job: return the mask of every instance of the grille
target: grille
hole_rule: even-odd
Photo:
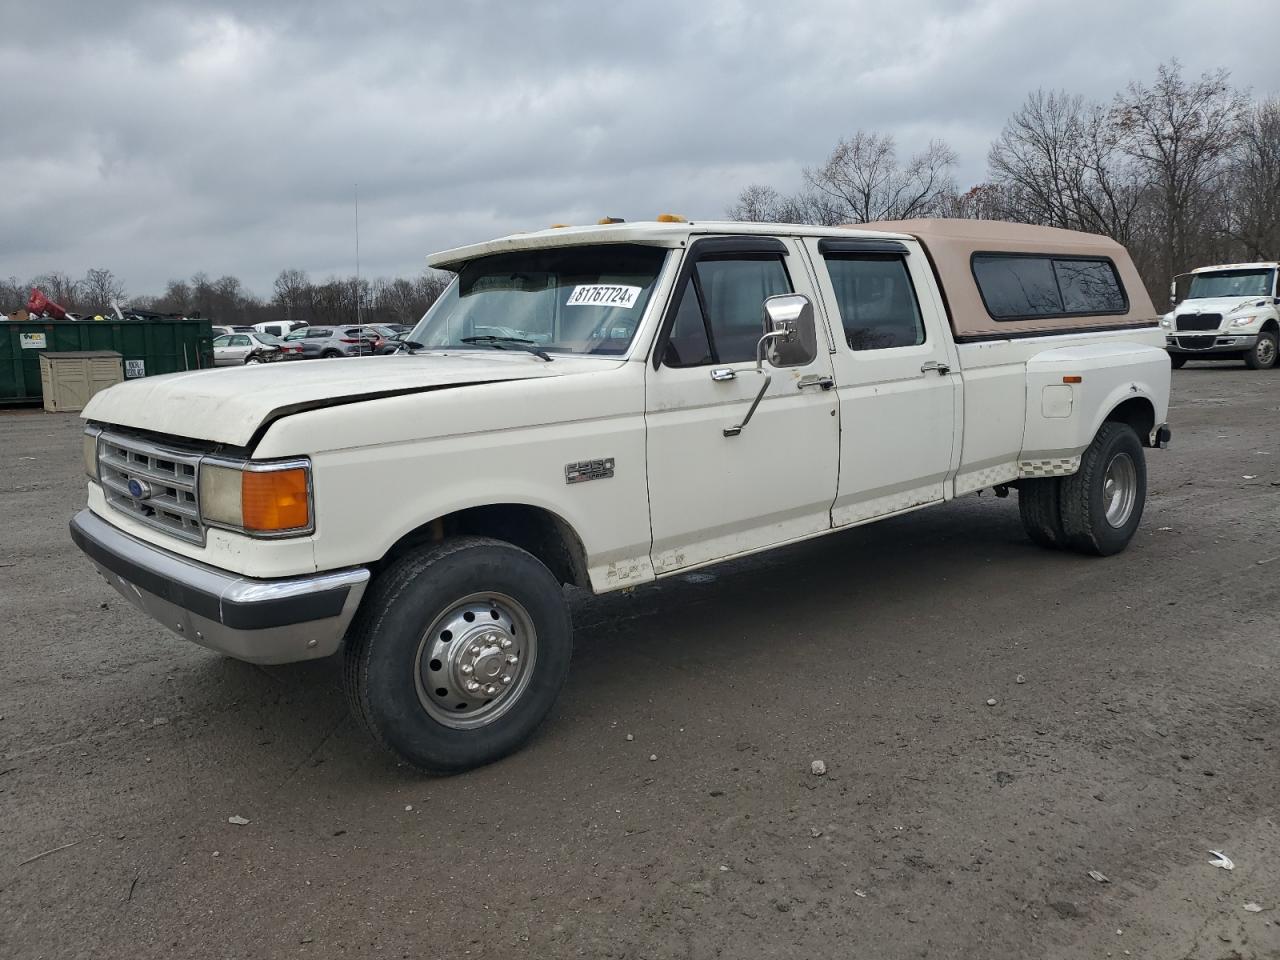
[[[1176,320],[1178,330],[1205,331],[1217,331],[1223,317],[1219,314],[1193,314],[1178,316]]]
[[[107,502],[112,507],[147,525],[188,541],[203,544],[206,532],[199,511],[198,480],[199,455],[103,432],[99,437],[98,448],[99,475]]]
[[[1184,349],[1198,350],[1199,349],[1207,349],[1213,346],[1216,338],[1213,336],[1187,336],[1177,338],[1178,345]]]

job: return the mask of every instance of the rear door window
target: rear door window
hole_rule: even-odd
[[[825,258],[848,347],[858,351],[920,345],[925,342],[925,330],[919,305],[903,256],[891,254],[857,254],[853,255],[830,255]]]

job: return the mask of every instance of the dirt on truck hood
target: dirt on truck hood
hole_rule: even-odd
[[[96,394],[82,412],[84,419],[245,448],[264,424],[291,413],[360,400],[503,381],[551,377],[617,366],[619,358],[556,357],[550,363],[528,352],[462,351],[322,360],[288,361],[183,372],[128,381]]]

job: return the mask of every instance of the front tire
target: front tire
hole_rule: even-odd
[[[1170,354],[1170,358],[1171,368],[1176,370],[1181,368],[1186,365],[1187,360],[1186,356]]]
[[[345,646],[344,682],[352,712],[377,743],[402,760],[429,773],[454,773],[490,763],[516,750],[531,736],[553,705],[566,679],[572,650],[572,624],[562,588],[550,571],[530,553],[503,542],[479,537],[451,539],[400,558],[379,576],[362,606]]]
[[[1254,370],[1262,370],[1269,369],[1275,366],[1277,361],[1277,335],[1267,330],[1258,335],[1257,340],[1252,348],[1244,354],[1244,360],[1247,367]]]
[[[1075,550],[1102,556],[1118,553],[1128,545],[1140,522],[1146,498],[1147,476],[1144,451],[1137,434],[1128,424],[1108,421],[1104,423],[1082,457],[1079,471],[1063,479],[1061,490],[1061,518],[1068,544]]]

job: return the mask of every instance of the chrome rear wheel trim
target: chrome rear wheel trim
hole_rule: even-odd
[[[480,592],[458,599],[430,624],[419,642],[414,671],[419,700],[426,713],[443,726],[458,730],[476,729],[496,721],[516,704],[530,683],[537,657],[537,635],[531,617],[522,604],[507,595],[493,592]]]
[[[1105,519],[1110,526],[1118,529],[1124,526],[1131,517],[1137,500],[1138,482],[1136,466],[1130,454],[1121,452],[1115,455],[1109,463],[1104,474],[1102,494]]]

